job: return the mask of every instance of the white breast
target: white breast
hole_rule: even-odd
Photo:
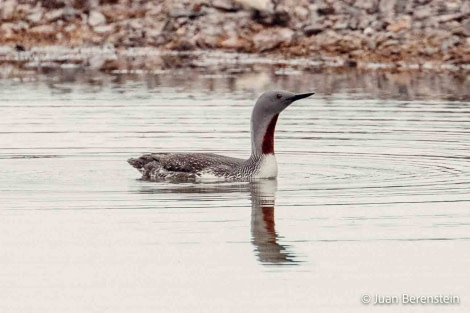
[[[276,178],[277,176],[278,171],[277,162],[274,154],[271,154],[267,155],[263,155],[262,159],[261,160],[260,165],[254,177],[255,178]]]

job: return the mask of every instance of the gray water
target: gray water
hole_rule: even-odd
[[[470,109],[466,82],[435,76],[414,77],[385,74],[310,73],[286,76],[274,71],[234,74],[208,74],[186,71],[156,75],[108,75],[97,73],[53,73],[0,80],[0,279],[0,312],[362,312],[361,294],[400,295],[457,295],[460,305],[388,305],[375,310],[395,312],[468,311],[470,300]],[[277,180],[252,183],[177,184],[140,182],[138,173],[125,160],[149,152],[210,152],[248,158],[250,146],[249,115],[258,93],[275,87],[301,92],[316,91],[316,96],[298,102],[281,114],[276,131],[276,152],[280,173]]]

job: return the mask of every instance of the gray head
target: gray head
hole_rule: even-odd
[[[274,90],[272,91],[268,91],[262,94],[258,99],[255,106],[256,111],[260,111],[260,113],[267,114],[279,114],[291,104],[295,101],[304,98],[308,97],[314,93],[296,94],[288,91],[280,90]]]
[[[273,140],[275,127],[279,113],[280,113],[296,100],[302,99],[314,94],[314,93],[295,94],[291,92],[282,90],[277,90],[273,91],[268,91],[262,94],[258,99],[253,109],[251,120],[252,153],[257,155],[266,154],[274,154],[274,142]]]

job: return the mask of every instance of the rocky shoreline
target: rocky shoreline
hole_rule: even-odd
[[[116,71],[141,69],[154,70],[186,66],[197,67],[202,63],[218,64],[222,69],[224,63],[243,62],[250,58],[298,69],[326,67],[355,67],[369,69],[465,71],[470,70],[470,0],[340,0],[296,0],[210,0],[186,1],[75,0],[0,0],[0,63],[29,68],[41,66],[72,67],[76,66],[89,67],[105,71]]]

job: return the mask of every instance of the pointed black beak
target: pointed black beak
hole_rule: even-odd
[[[291,97],[292,102],[308,97],[314,94],[315,93],[305,93],[303,94],[297,94]]]

